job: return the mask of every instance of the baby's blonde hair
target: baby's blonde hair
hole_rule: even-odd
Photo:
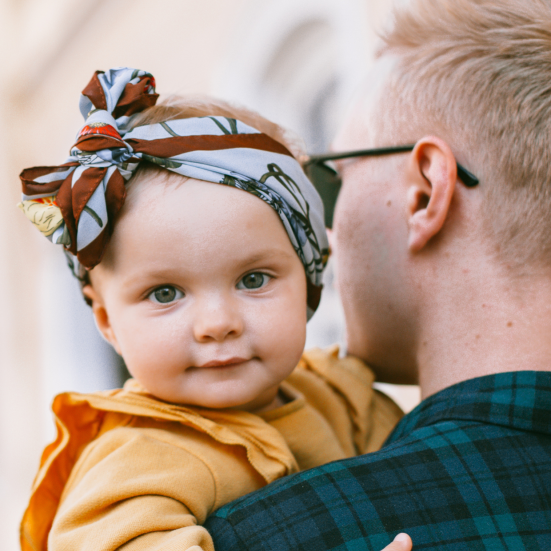
[[[415,141],[427,133],[440,133],[448,141],[461,162],[480,178],[484,200],[483,217],[484,232],[500,258],[510,265],[522,266],[527,263],[547,267],[551,266],[551,2],[547,0],[412,0],[395,7],[392,27],[384,33],[378,57],[389,54],[397,57],[397,64],[388,80],[383,99],[385,118],[378,123],[383,134],[385,124],[400,131],[401,139]]]

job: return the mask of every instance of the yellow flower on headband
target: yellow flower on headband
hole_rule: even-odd
[[[55,202],[55,197],[47,197],[43,198],[23,201],[17,205],[24,213],[31,222],[38,228],[40,232],[46,236],[53,234],[56,229],[59,228],[64,221],[60,209]]]

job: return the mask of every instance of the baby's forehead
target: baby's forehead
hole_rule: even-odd
[[[130,215],[143,216],[142,210],[166,212],[167,216],[176,206],[175,215],[181,214],[182,222],[186,214],[195,216],[196,211],[189,212],[192,204],[206,215],[211,211],[221,207],[230,213],[240,208],[246,208],[274,214],[273,209],[266,203],[252,194],[232,186],[221,183],[215,183],[184,176],[164,169],[148,168],[139,173],[129,182],[126,200],[121,214],[121,218]]]
[[[282,270],[286,267],[297,266],[303,271],[303,266],[278,215],[263,201],[244,191],[220,184],[190,179],[183,182],[163,182],[153,191],[137,192],[134,208],[124,212],[115,227],[112,239],[107,248],[104,258],[97,268],[101,285],[118,285],[129,292],[134,288],[140,292],[161,284],[179,285],[187,289],[233,284],[251,270]]]
[[[233,249],[237,258],[241,248],[246,246],[256,254],[274,245],[285,248],[295,254],[287,233],[277,213],[264,201],[245,191],[230,186],[183,177],[177,174],[150,173],[130,185],[129,197],[115,225],[112,241],[107,256],[112,262],[118,256],[128,258],[130,253],[134,258],[176,258],[185,256],[188,262],[206,262],[206,257],[203,253],[208,250],[213,254],[221,254],[228,248]]]
[[[181,185],[192,178],[152,165],[148,165],[138,169],[127,185],[127,193],[123,210],[130,210],[138,201],[151,200],[157,196]]]

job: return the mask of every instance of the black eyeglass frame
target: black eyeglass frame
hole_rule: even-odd
[[[306,173],[322,197],[325,210],[325,223],[328,228],[332,228],[333,213],[336,201],[341,184],[340,177],[335,169],[325,164],[327,161],[331,161],[357,157],[387,155],[392,154],[412,151],[416,144],[407,144],[407,145],[360,150],[345,152],[331,153],[320,155],[312,155],[303,163],[303,167]],[[456,161],[458,178],[464,183],[466,187],[476,187],[479,183],[479,179],[459,163]],[[332,173],[332,180],[329,184],[327,177],[321,176],[319,171],[320,167]]]

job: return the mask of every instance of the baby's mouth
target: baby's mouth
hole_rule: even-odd
[[[207,368],[224,368],[235,367],[248,361],[249,361],[249,358],[235,357],[224,359],[215,359],[197,367],[200,369]]]

